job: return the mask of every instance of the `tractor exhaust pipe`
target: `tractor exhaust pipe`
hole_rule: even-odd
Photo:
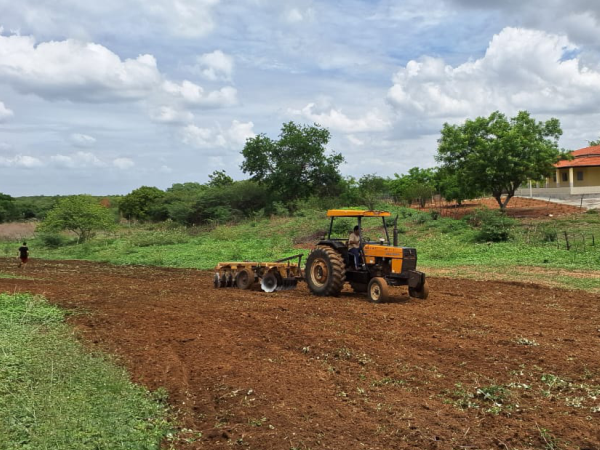
[[[393,237],[393,245],[394,247],[398,247],[398,229],[397,224],[398,220],[398,216],[397,214],[394,220]]]

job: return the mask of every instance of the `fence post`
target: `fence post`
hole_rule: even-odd
[[[564,234],[566,242],[566,248],[569,252],[570,249],[570,246],[568,238],[568,235],[566,231],[564,231]]]

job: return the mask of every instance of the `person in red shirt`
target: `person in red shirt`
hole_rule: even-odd
[[[23,245],[18,249],[20,262],[19,263],[19,267],[23,267],[27,264],[28,260],[29,253],[28,248],[26,242],[23,242]]]

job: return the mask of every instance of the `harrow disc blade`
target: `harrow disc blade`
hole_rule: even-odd
[[[272,273],[267,273],[262,277],[261,282],[261,286],[262,290],[269,293],[274,291],[277,290],[278,286],[278,281],[276,276]]]
[[[216,272],[214,276],[214,287],[216,288],[220,288],[221,284],[221,281],[219,272]]]

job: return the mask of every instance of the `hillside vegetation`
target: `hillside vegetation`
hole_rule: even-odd
[[[550,218],[533,222],[513,220],[498,212],[483,209],[461,219],[440,217],[437,211],[422,211],[380,203],[378,208],[389,210],[398,217],[400,244],[418,248],[419,266],[431,274],[466,277],[527,280],[595,290],[600,289],[600,282],[597,269],[600,264],[600,236],[594,236],[600,226],[600,216],[593,211],[565,218]],[[326,234],[329,224],[323,210],[303,209],[290,216],[256,217],[239,222],[211,227],[183,227],[171,222],[120,227],[117,231],[99,236],[83,244],[76,245],[73,238],[40,236],[31,241],[32,256],[55,259],[83,259],[121,264],[132,264],[211,269],[220,261],[245,260],[272,260],[300,253],[307,254],[313,244]],[[374,240],[382,236],[379,219],[366,223],[365,235]],[[340,237],[346,237],[353,224],[348,218],[337,222],[334,229]],[[564,237],[564,230],[568,231],[569,245],[568,251]],[[12,247],[5,246],[5,253],[10,254]],[[523,271],[524,266],[532,269]]]

